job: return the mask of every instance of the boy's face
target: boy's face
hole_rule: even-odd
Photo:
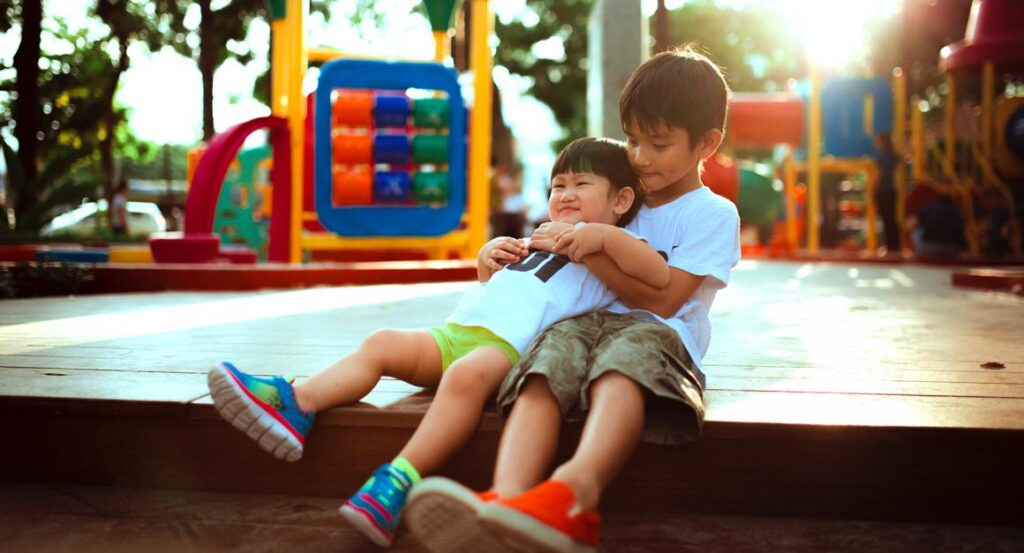
[[[717,148],[720,138],[711,146],[709,141],[702,140],[692,149],[688,132],[682,128],[670,126],[663,121],[644,131],[635,119],[625,127],[629,161],[647,188],[648,196],[647,205],[660,205],[659,200],[670,201],[684,193],[700,186],[699,165],[701,160],[711,155]]]
[[[579,222],[615,224],[620,216],[627,211],[632,203],[634,193],[632,189],[626,188],[615,191],[607,178],[593,173],[576,173],[570,172],[556,175],[552,180],[551,194],[549,200],[549,216],[551,221],[575,224]]]

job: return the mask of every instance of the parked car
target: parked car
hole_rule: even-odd
[[[105,199],[98,202],[85,202],[73,210],[59,215],[43,226],[40,232],[41,236],[74,239],[83,239],[98,238],[101,231],[109,238],[109,222],[107,216],[107,203]],[[156,203],[129,201],[127,202],[129,238],[145,238],[154,232],[166,232],[166,221]]]

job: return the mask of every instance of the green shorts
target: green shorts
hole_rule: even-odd
[[[678,444],[695,440],[700,434],[705,412],[703,397],[703,375],[695,365],[674,329],[660,323],[638,320],[626,315],[602,311],[594,311],[583,315],[558,322],[546,330],[529,345],[520,364],[516,364],[500,386],[497,401],[498,413],[504,417],[509,413],[523,383],[531,375],[543,376],[558,402],[565,422],[583,422],[589,409],[589,386],[605,372],[614,371],[624,374],[645,390],[645,425],[643,441],[658,444]]]
[[[449,322],[442,326],[429,328],[428,330],[439,347],[442,361],[442,371],[446,371],[452,363],[481,347],[490,346],[497,348],[507,357],[513,366],[519,361],[520,356],[517,350],[510,344],[486,328],[477,326],[468,327]]]

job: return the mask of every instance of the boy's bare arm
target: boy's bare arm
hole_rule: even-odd
[[[653,248],[643,241],[612,225],[598,224],[585,224],[560,237],[555,247],[570,257],[573,261],[581,262],[586,255],[603,251],[625,274],[636,278],[650,286],[659,289],[665,288],[669,283],[669,270],[666,260]]]
[[[669,284],[663,288],[656,288],[623,271],[615,261],[604,252],[588,254],[582,260],[593,273],[614,292],[623,303],[632,308],[645,309],[665,318],[673,316],[699,287],[706,277],[692,274],[677,268],[669,268]]]

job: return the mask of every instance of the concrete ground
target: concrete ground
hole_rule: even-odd
[[[0,551],[21,553],[52,552],[94,553],[162,552],[277,552],[302,553],[325,552],[367,553],[381,551],[352,528],[335,512],[341,500],[296,496],[233,494],[206,492],[57,485],[0,483]],[[899,552],[948,553],[1014,553],[1024,550],[1024,528],[865,522],[858,521],[608,513],[604,520],[601,552],[656,552],[751,553],[769,552],[818,553]],[[402,534],[390,550],[396,553],[418,553],[422,551],[410,536]]]

